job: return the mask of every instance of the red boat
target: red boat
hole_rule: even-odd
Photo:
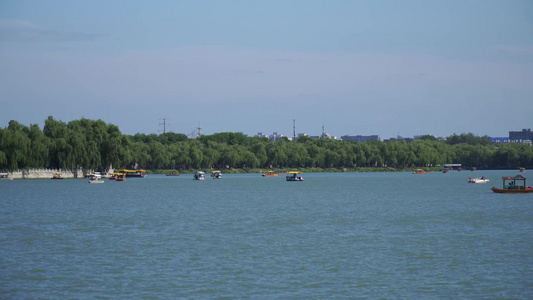
[[[526,178],[521,175],[517,175],[514,177],[502,177],[503,184],[503,188],[501,190],[500,188],[492,187],[492,191],[496,193],[509,193],[516,194],[529,193],[533,193],[533,189],[529,186],[526,186]]]

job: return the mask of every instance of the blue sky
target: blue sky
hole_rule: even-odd
[[[126,134],[162,132],[162,118],[168,123],[167,130],[189,135],[199,123],[204,134],[219,132],[242,132],[248,135],[277,132],[291,137],[294,118],[297,132],[318,135],[324,130],[333,135],[379,135],[384,139],[401,135],[407,137],[423,134],[442,136],[464,133],[494,136],[508,136],[508,132],[533,127],[533,1],[81,1],[19,1],[5,0],[0,2],[0,126],[5,127],[10,120],[42,126],[48,115],[65,122],[82,118],[99,119],[115,124]]]

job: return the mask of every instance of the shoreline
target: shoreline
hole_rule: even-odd
[[[377,173],[394,172],[413,172],[421,167],[403,168],[377,167],[375,168],[366,167],[362,168],[329,168],[325,169],[321,168],[285,168],[281,169],[257,168],[240,168],[218,169],[194,169],[182,170],[168,169],[146,170],[146,175],[157,174],[167,174],[171,173],[186,174],[193,174],[199,171],[203,171],[209,173],[215,170],[219,170],[226,174],[260,174],[269,171],[273,171],[279,174],[286,173],[290,171],[297,171],[305,173],[368,173],[373,172]],[[20,170],[13,172],[8,172],[8,178],[17,180],[22,179],[50,179],[55,172],[61,172],[64,179],[84,179],[90,171],[82,169],[75,170],[53,169],[31,169],[27,170]],[[444,171],[444,167],[427,167],[422,169],[429,173],[435,173]],[[513,170],[513,168],[503,169],[477,169],[477,171],[496,170]],[[453,172],[465,172],[469,173],[474,172],[470,169],[466,170],[461,171],[455,170],[449,170]],[[520,172],[520,170],[515,171]]]

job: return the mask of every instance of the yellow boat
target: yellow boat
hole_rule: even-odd
[[[126,173],[114,173],[115,181],[126,181]]]
[[[303,173],[301,172],[296,171],[292,171],[287,173],[289,174],[286,176],[286,181],[303,181]]]
[[[63,179],[62,174],[63,173],[58,172],[54,172],[52,177],[50,178],[53,179]]]
[[[146,174],[146,171],[142,169],[135,170],[121,169],[119,171],[120,173],[124,173],[126,177],[139,177],[144,178]]]
[[[276,177],[279,175],[273,171],[267,171],[261,175],[264,177]]]
[[[422,169],[417,169],[412,173],[415,174],[427,174],[425,173],[427,172]]]

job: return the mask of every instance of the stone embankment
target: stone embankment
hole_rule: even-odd
[[[30,169],[28,170],[20,170],[12,172],[8,172],[8,177],[15,179],[51,179],[55,172],[60,172],[63,178],[84,178],[87,174],[92,172],[92,170],[78,169],[71,170],[69,169]]]

